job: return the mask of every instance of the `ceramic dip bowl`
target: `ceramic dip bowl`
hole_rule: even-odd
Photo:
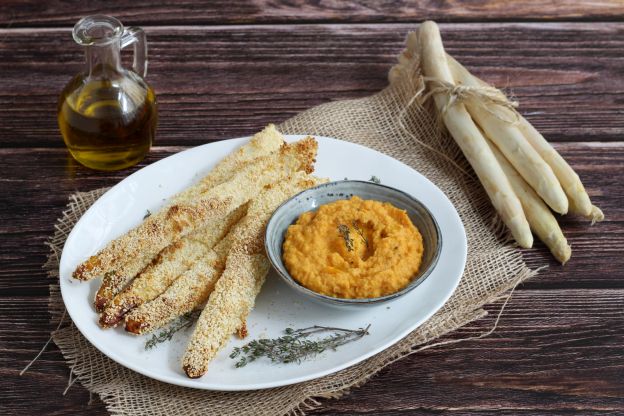
[[[326,305],[347,308],[355,308],[375,305],[392,300],[404,295],[414,289],[428,277],[436,266],[442,247],[441,233],[438,225],[433,215],[422,203],[406,193],[391,187],[366,181],[345,180],[323,184],[299,193],[285,202],[274,212],[267,225],[265,237],[265,245],[267,256],[277,272],[288,285],[303,296]],[[419,270],[408,285],[399,291],[385,296],[373,298],[347,299],[328,296],[313,291],[299,284],[289,273],[284,264],[282,253],[285,234],[289,226],[295,222],[302,213],[316,210],[320,206],[339,200],[351,198],[356,195],[362,199],[388,202],[398,208],[406,211],[413,224],[417,227],[423,238],[424,253]]]

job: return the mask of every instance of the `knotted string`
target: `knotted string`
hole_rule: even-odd
[[[440,112],[441,117],[454,105],[462,102],[466,100],[470,100],[478,105],[492,115],[500,120],[510,124],[517,124],[521,118],[516,109],[519,105],[518,101],[509,99],[497,88],[486,85],[476,86],[458,85],[436,78],[423,76],[421,79],[429,85],[428,92],[420,98],[421,105],[436,94],[442,94],[448,96],[448,100]],[[496,111],[498,106],[503,107],[509,111]]]
[[[410,77],[411,86],[415,91],[409,100],[401,109],[397,118],[398,125],[404,133],[414,141],[447,161],[461,172],[469,177],[474,177],[454,160],[446,154],[419,139],[419,138],[410,131],[404,123],[404,119],[405,119],[409,110],[415,102],[420,108],[424,102],[424,100],[420,100],[425,89],[425,84],[422,77],[415,78]]]
[[[44,352],[50,343],[53,339],[53,334],[60,329],[64,321],[67,312],[65,308],[56,329],[52,332],[50,336],[37,355],[27,364],[25,368],[20,371],[19,375],[22,376],[40,357]]]
[[[71,367],[67,386],[66,387],[62,394],[64,396],[66,395],[69,390],[74,384],[78,379],[78,377],[74,375],[73,368],[74,367]]]

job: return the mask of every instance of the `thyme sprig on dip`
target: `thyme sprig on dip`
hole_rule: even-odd
[[[230,355],[232,359],[239,358],[234,367],[240,368],[262,357],[266,357],[274,363],[298,363],[328,350],[335,350],[339,347],[350,342],[355,341],[369,334],[370,323],[365,328],[353,329],[347,329],[314,325],[316,326],[300,329],[285,328],[285,335],[279,338],[254,340],[241,347],[236,347]],[[329,336],[319,339],[307,339],[310,335],[332,332]]]
[[[354,250],[354,245],[353,240],[350,236],[350,230],[348,226],[344,224],[339,224],[337,228],[338,228],[338,231],[343,239],[344,239],[346,247],[349,252]]]
[[[352,223],[353,227],[360,237],[365,244],[368,249],[369,246],[368,240],[366,237],[363,231],[356,221],[354,220]]]
[[[174,334],[179,331],[183,329],[188,328],[197,320],[201,312],[198,310],[187,313],[183,315],[175,321],[167,328],[152,336],[145,344],[145,349],[148,350],[152,348],[161,343],[171,340]]]
[[[344,240],[346,248],[350,252],[354,250],[354,242],[351,236],[351,230],[347,225],[343,224],[339,224],[337,228],[339,233]],[[353,221],[352,224],[353,228],[360,237],[368,249],[369,244],[367,239],[363,231],[356,221]]]

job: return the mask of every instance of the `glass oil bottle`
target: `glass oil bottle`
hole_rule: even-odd
[[[154,139],[157,122],[157,104],[154,92],[144,79],[147,71],[147,46],[144,31],[139,28],[126,28],[115,18],[98,15],[81,19],[74,27],[73,38],[80,45],[85,47],[87,64],[85,71],[76,75],[66,86],[61,94],[58,106],[58,123],[66,145],[74,158],[87,167],[100,170],[114,170],[126,168],[139,162],[148,154]],[[127,70],[121,66],[120,50],[129,45],[134,47],[133,70]]]

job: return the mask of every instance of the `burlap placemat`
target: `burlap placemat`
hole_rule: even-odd
[[[261,415],[301,414],[320,405],[319,399],[340,397],[354,387],[359,386],[390,363],[431,345],[434,340],[484,315],[482,306],[501,298],[520,282],[535,274],[523,262],[520,252],[509,242],[500,226],[485,194],[454,142],[440,127],[432,110],[419,106],[415,100],[421,92],[417,56],[413,56],[408,66],[393,72],[392,82],[386,89],[370,97],[327,103],[308,110],[281,124],[280,129],[286,134],[313,134],[333,137],[367,146],[400,160],[426,176],[445,192],[457,209],[466,229],[468,241],[468,257],[465,272],[457,290],[444,307],[423,325],[394,346],[359,364],[329,376],[295,385],[267,390],[246,392],[212,392],[179,387],[156,381],[129,370],[106,357],[90,344],[66,317],[58,286],[58,261],[67,235],[84,212],[106,189],[72,195],[67,209],[56,225],[56,233],[50,241],[51,254],[45,268],[55,281],[51,286],[50,309],[53,322],[59,326],[52,336],[71,368],[70,384],[77,380],[91,392],[99,395],[112,415]],[[383,179],[384,173],[371,166],[371,173]],[[346,164],[359,162],[344,155]]]

